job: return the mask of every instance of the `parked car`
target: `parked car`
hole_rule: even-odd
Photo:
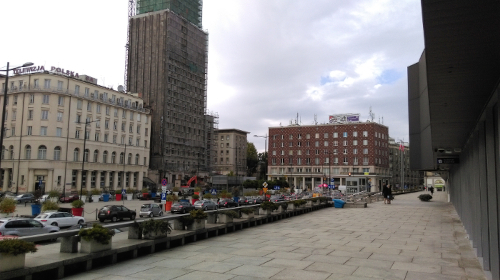
[[[37,221],[46,226],[48,225],[62,227],[68,227],[76,225],[83,225],[85,222],[85,218],[78,216],[73,216],[72,214],[64,212],[43,212],[33,219]]]
[[[239,206],[237,202],[236,202],[232,199],[228,198],[224,198],[224,199],[219,200],[218,204],[219,208],[222,207],[228,208],[231,207],[237,207]]]
[[[251,199],[244,196],[240,197],[239,198],[238,204],[239,203],[241,205],[246,205],[250,204],[250,201]]]
[[[79,196],[77,195],[67,195],[65,196],[61,195],[59,199],[60,202],[63,203],[70,203],[74,201],[74,200],[78,200],[79,198]]]
[[[49,195],[45,195],[41,196],[38,200],[40,203],[44,203],[44,202],[49,200]]]
[[[22,194],[15,197],[14,200],[16,200],[17,203],[32,202],[34,202],[36,200],[33,194],[29,193],[25,194]]]
[[[149,193],[145,195],[144,194],[140,194],[140,195],[139,199],[142,200],[153,200],[153,198],[152,198],[150,193]]]
[[[48,233],[57,232],[61,229],[58,226],[44,225],[38,221],[30,219],[22,218],[4,218],[0,220],[0,236],[8,235],[19,236],[27,236]]]
[[[152,217],[157,216],[162,216],[163,214],[163,212],[161,208],[158,204],[152,203],[150,204],[143,204],[141,207],[139,215],[142,219],[143,216],[148,216],[152,218]]]
[[[263,198],[260,196],[255,196],[257,197],[252,197],[253,204],[261,204],[263,202]]]
[[[127,208],[127,207],[119,205],[106,205],[99,210],[98,214],[98,218],[100,222],[104,222],[106,220],[112,220],[110,221],[115,222],[118,220],[122,220],[125,218],[127,218],[131,220],[134,220],[136,216],[136,212]]]
[[[269,201],[274,202],[281,202],[286,200],[282,197],[284,196],[278,195],[272,195],[269,200]]]
[[[16,197],[15,193],[8,191],[4,191],[6,192],[0,192],[0,198],[4,197],[8,197],[12,198]]]
[[[195,206],[190,204],[191,203],[183,201],[174,202],[171,208],[171,213],[187,213],[192,210],[195,210]]]
[[[196,201],[194,205],[195,209],[210,210],[216,210],[218,209],[218,205],[214,202],[210,200],[198,200],[200,201]]]

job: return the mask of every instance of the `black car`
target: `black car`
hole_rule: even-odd
[[[260,197],[255,197],[251,198],[252,202],[251,204],[261,204],[263,201],[262,197],[258,196]]]
[[[274,202],[280,202],[285,201],[284,197],[280,195],[272,195],[269,200],[269,201]]]
[[[237,207],[240,205],[232,199],[228,198],[223,198],[225,199],[221,199],[218,203],[218,206],[221,207],[227,207],[225,208],[232,207]]]
[[[239,202],[238,200],[239,205],[247,205],[251,204],[250,201],[251,203],[251,199],[244,196],[240,197],[239,198]]]
[[[191,210],[195,210],[195,206],[190,204],[189,202],[181,201],[177,202],[175,202],[171,207],[171,213],[187,213],[191,211]]]
[[[126,206],[116,205],[106,205],[99,210],[98,214],[98,218],[100,222],[104,222],[106,220],[110,220],[114,222],[118,220],[122,220],[125,218],[127,218],[131,220],[134,220],[136,216],[136,212],[125,207]]]

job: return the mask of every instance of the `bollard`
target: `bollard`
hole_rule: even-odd
[[[98,212],[96,207],[96,215],[95,213],[96,217],[95,219],[98,220]]]

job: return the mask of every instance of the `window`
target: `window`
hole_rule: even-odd
[[[36,79],[34,81],[34,88],[39,88],[39,81],[40,80]]]
[[[357,137],[358,135],[357,131],[353,131],[353,137]]]
[[[122,110],[122,118],[126,118],[127,112],[124,110]]]
[[[80,137],[80,130],[76,130],[75,133],[75,139],[79,139]]]
[[[114,121],[113,128],[115,130],[117,130],[117,121]]]
[[[73,161],[77,161],[75,162],[79,161],[79,149],[77,148],[75,148],[74,151],[73,157],[74,155]]]
[[[333,149],[333,153],[335,156],[338,152],[338,150],[337,149]]]
[[[366,148],[363,149],[363,154],[368,154],[368,149]]]
[[[48,104],[49,102],[49,95],[43,95],[42,103],[44,104]]]
[[[108,106],[107,105],[105,109],[106,115],[109,115],[110,113],[110,107]]]
[[[124,122],[123,121],[121,128],[122,131],[125,131],[125,127],[126,123]]]
[[[118,163],[123,164],[124,164],[124,153],[120,153],[120,160],[119,158],[120,162]]]
[[[55,146],[54,153],[54,160],[60,160],[60,155],[61,149],[58,145],[56,148]]]
[[[116,107],[114,110],[114,117],[118,117],[118,110]]]
[[[136,121],[139,121],[140,123],[141,119],[141,114],[138,113],[137,116]]]
[[[46,159],[46,154],[47,150],[46,146],[43,145],[38,148],[38,157],[39,161],[41,159],[43,159],[41,160]]]
[[[333,144],[334,146],[338,146],[338,141],[334,141]]]
[[[357,149],[353,149],[353,154],[357,154]]]
[[[99,141],[99,137],[100,133],[95,133],[95,141]]]
[[[133,124],[130,124],[129,127],[129,133],[132,133],[133,131]]]
[[[102,105],[98,104],[96,106],[96,113],[101,113],[101,106]]]
[[[344,140],[343,142],[343,146],[348,146],[348,140]]]
[[[49,111],[47,110],[42,110],[41,118],[42,120],[46,120],[48,119],[48,115]]]
[[[84,152],[84,161],[87,162],[89,161],[89,151],[87,148]]]
[[[98,150],[95,150],[93,154],[93,162],[98,162]]]
[[[324,138],[328,138],[328,133],[324,133]]]
[[[27,129],[27,135],[32,135],[32,126],[28,126]]]
[[[117,135],[113,135],[113,143],[116,144],[117,142]]]
[[[58,137],[62,137],[62,128],[58,128],[60,127],[56,128],[56,136]]]
[[[49,79],[45,79],[44,82],[44,88],[46,89],[50,89],[50,84],[51,80]]]
[[[368,157],[364,157],[363,159],[363,163],[364,165],[368,165],[369,162]],[[369,172],[367,171],[362,171],[365,172]],[[365,168],[362,169],[365,170]]]
[[[318,165],[319,163],[319,158],[315,158],[315,165]]]
[[[348,149],[343,149],[343,154],[347,154],[348,153]]]
[[[93,103],[89,102],[87,104],[87,111],[92,111],[92,104]]]
[[[338,164],[338,157],[335,157],[334,159],[334,163],[337,164]]]
[[[13,125],[11,128],[11,136],[15,136],[15,128]]]
[[[64,97],[63,96],[59,96],[58,99],[58,106],[64,106]]]
[[[276,155],[276,151],[272,151],[272,155],[275,156]]]
[[[344,157],[343,160],[343,164],[347,165],[348,163],[348,157]]]
[[[145,128],[145,136],[148,136],[148,128]]]
[[[57,115],[57,120],[58,122],[62,122],[63,118],[63,112],[58,112]]]
[[[79,95],[80,86],[79,85],[75,85],[75,95]]]
[[[77,109],[80,109],[81,111],[82,107],[82,102],[83,104],[82,100],[78,100],[77,103]]]
[[[114,164],[116,159],[116,154],[117,153],[113,152],[111,158],[111,163]]]
[[[363,131],[363,137],[368,137],[368,131]]]
[[[107,163],[108,152],[106,151],[104,151],[103,156],[103,160],[102,161],[103,163]]]
[[[363,140],[363,145],[368,145],[368,140]]]
[[[105,129],[109,129],[109,120],[106,119],[105,122]]]
[[[47,128],[46,126],[42,126],[40,130],[40,135],[42,136],[46,136],[47,134]]]
[[[17,111],[15,110],[13,110],[12,113],[12,119],[13,121],[16,120],[16,115]]]
[[[108,141],[108,137],[110,136],[106,133],[105,135],[104,133],[104,140],[103,140],[106,144]]]
[[[327,147],[328,145],[328,141],[324,141],[324,146]]]
[[[132,120],[134,120],[133,116],[134,118],[134,113],[132,112],[130,112],[130,120],[134,121]]]
[[[34,102],[34,94],[30,94],[30,95],[29,99],[30,97],[29,102],[31,104],[35,103]]]
[[[62,81],[58,81],[57,89],[58,91],[62,91],[63,89],[63,82]]]
[[[28,144],[25,148],[25,159],[31,159],[31,146],[29,145]]]
[[[310,139],[310,134],[306,134],[306,139]]]
[[[139,165],[139,154],[136,154],[135,159],[135,165]]]
[[[353,145],[357,145],[358,143],[358,141],[357,140],[353,140]]]
[[[315,147],[319,147],[319,141],[315,141]]]

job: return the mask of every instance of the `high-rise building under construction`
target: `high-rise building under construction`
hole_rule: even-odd
[[[168,178],[170,183],[188,176],[193,176],[206,169],[210,161],[206,159],[210,153],[207,149],[207,144],[210,140],[206,127],[207,99],[206,89],[207,69],[208,33],[201,29],[202,0],[137,0],[136,15],[129,18],[129,35],[126,79],[127,91],[141,93],[145,103],[152,109],[150,170],[158,170],[158,178]]]

